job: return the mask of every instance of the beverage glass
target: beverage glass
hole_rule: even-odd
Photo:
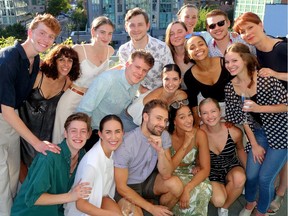
[[[134,214],[135,206],[136,205],[132,203],[125,199],[124,201],[121,209],[123,216],[133,216]]]

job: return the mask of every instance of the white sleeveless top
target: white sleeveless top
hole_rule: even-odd
[[[85,58],[80,64],[80,67],[81,75],[75,82],[74,80],[74,84],[80,87],[83,87],[88,88],[96,76],[105,71],[108,69],[109,69],[109,47],[106,48],[108,48],[107,57],[105,61],[99,66],[97,66],[90,61],[87,57],[86,51],[83,45],[82,46],[84,52]]]

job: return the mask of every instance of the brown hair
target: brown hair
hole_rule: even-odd
[[[166,43],[170,49],[173,57],[174,63],[175,61],[175,49],[173,45],[171,44],[170,39],[170,34],[172,26],[176,24],[180,24],[184,29],[187,33],[188,30],[184,22],[180,21],[173,21],[175,22],[171,22],[167,27],[165,35],[165,41]],[[184,63],[186,64],[190,62],[190,59],[186,50],[185,49],[184,58]]]
[[[146,23],[147,24],[149,23],[149,19],[148,15],[145,10],[138,7],[131,9],[126,13],[125,18],[125,22],[127,22],[133,17],[139,15],[143,15]]]
[[[86,123],[87,124],[87,128],[89,132],[91,129],[91,118],[86,114],[81,112],[77,112],[73,114],[68,117],[64,124],[64,127],[66,131],[67,131],[72,121],[82,121]]]
[[[154,58],[151,53],[142,49],[137,49],[139,50],[135,50],[131,55],[128,61],[133,62],[136,57],[144,59],[144,61],[150,68],[151,69],[154,65]]]
[[[154,99],[145,104],[142,114],[147,113],[148,115],[151,111],[153,109],[157,107],[159,107],[167,111],[168,113],[168,105],[163,101],[159,99]]]
[[[123,125],[122,121],[118,116],[113,114],[108,114],[110,115],[107,115],[101,119],[99,126],[99,131],[102,132],[104,128],[105,123],[109,121],[114,120],[120,123],[122,131],[123,129]]]
[[[215,9],[211,11],[206,14],[206,18],[205,21],[206,27],[208,26],[207,22],[207,18],[217,16],[224,16],[225,20],[228,21],[229,21],[229,19],[227,13],[223,11],[218,9]]]
[[[29,26],[30,27],[28,28],[33,30],[37,28],[39,24],[39,23],[43,23],[48,27],[58,36],[61,31],[61,26],[59,22],[55,17],[50,14],[46,14],[46,13],[44,14],[38,14],[32,21]]]
[[[249,22],[259,25],[257,24],[262,23],[261,19],[260,18],[257,14],[251,12],[247,12],[242,14],[234,21],[233,30],[239,34],[241,34],[241,30],[240,25],[241,25],[247,22]]]
[[[178,19],[182,11],[186,8],[193,8],[197,10],[198,12],[198,9],[196,5],[188,3],[188,4],[183,5],[178,11],[177,13]]]
[[[91,25],[91,29],[97,30],[99,27],[106,24],[111,26],[113,29],[114,31],[115,29],[115,25],[113,23],[108,17],[104,16],[100,16],[96,18],[92,21]]]
[[[251,80],[247,87],[250,88],[254,82],[253,79],[253,74],[259,65],[257,60],[255,56],[250,52],[249,47],[242,43],[234,43],[228,47],[225,52],[224,57],[228,52],[238,53],[242,59],[246,64],[248,75],[249,76]]]
[[[55,46],[54,46],[46,56],[40,67],[40,71],[42,71],[48,78],[57,79],[59,75],[58,73],[56,60],[64,56],[64,57],[69,58],[73,60],[72,68],[67,76],[69,77],[71,81],[74,81],[79,78],[80,74],[80,68],[78,55],[76,51],[72,49],[69,45],[60,44]]]

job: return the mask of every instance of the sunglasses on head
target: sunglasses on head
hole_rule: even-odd
[[[216,25],[218,25],[220,27],[224,26],[225,22],[225,20],[223,20],[216,23],[213,23],[208,26],[210,30],[211,29],[215,29]]]
[[[189,100],[187,99],[182,99],[184,100],[179,100],[172,103],[173,104],[169,105],[175,109],[179,109],[181,106],[185,106],[189,104]]]

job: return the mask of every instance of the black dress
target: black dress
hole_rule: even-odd
[[[55,116],[57,104],[60,98],[64,92],[64,88],[66,84],[66,80],[63,87],[60,92],[51,98],[47,99],[44,97],[41,88],[42,83],[44,75],[43,76],[43,72],[41,79],[37,87],[32,89],[27,99],[23,103],[19,109],[19,115],[22,120],[35,136],[36,136],[41,140],[46,140],[51,142]],[[37,153],[37,151],[25,140],[21,136],[20,140],[21,152],[21,158],[25,165],[30,166],[33,160]]]

